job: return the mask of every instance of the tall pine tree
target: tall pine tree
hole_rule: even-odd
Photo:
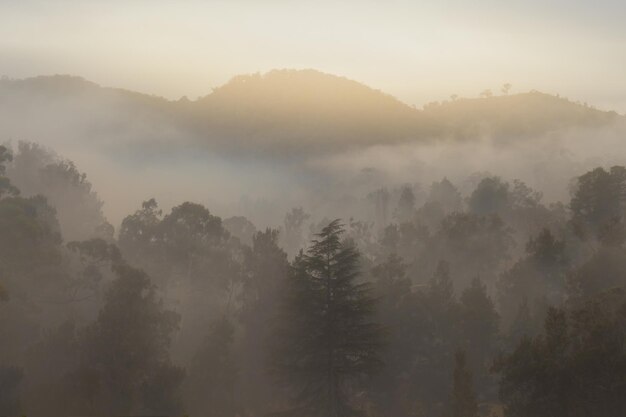
[[[344,229],[340,221],[336,220],[321,230],[306,253],[301,253],[294,262],[285,304],[277,328],[277,342],[274,354],[274,363],[277,373],[289,387],[296,388],[295,409],[300,415],[316,415],[326,417],[343,417],[355,411],[350,390],[359,379],[370,375],[380,365],[381,327],[373,321],[375,301],[370,294],[370,285],[357,282],[359,253],[353,246],[340,240]]]

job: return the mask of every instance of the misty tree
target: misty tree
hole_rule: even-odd
[[[504,95],[508,95],[512,87],[512,84],[508,83],[502,84],[501,91]]]
[[[143,259],[153,257],[158,250],[154,242],[157,235],[157,228],[161,221],[162,217],[162,210],[158,209],[158,204],[154,198],[142,202],[141,209],[123,219],[120,229],[118,240],[119,245],[128,259],[134,262],[139,262]]]
[[[472,374],[467,366],[465,352],[459,349],[455,355],[455,364],[453,376],[453,387],[451,413],[451,417],[478,417],[478,406],[472,380]]]
[[[6,195],[9,196],[15,196],[19,194],[19,190],[14,186],[11,183],[8,177],[5,176],[6,172],[6,163],[12,161],[13,157],[11,152],[4,146],[0,145],[0,198]]]
[[[102,414],[173,414],[181,411],[179,388],[185,373],[172,364],[169,357],[169,348],[174,331],[178,328],[179,316],[174,312],[165,308],[148,276],[142,271],[131,267],[124,263],[112,265],[117,278],[112,282],[106,294],[104,304],[95,322],[86,328],[81,342],[80,365],[73,377],[77,393],[83,400],[83,412]]]
[[[163,216],[155,200],[151,199],[144,202],[141,209],[124,219],[120,231],[120,247],[124,254],[128,253],[129,259],[144,267],[163,284],[173,284],[177,279],[204,288],[213,286],[225,290],[230,286],[230,277],[235,276],[239,267],[233,257],[238,255],[238,245],[230,239],[230,235],[223,225],[220,217],[214,215],[203,205],[187,202],[172,208],[171,212]]]
[[[374,219],[376,223],[380,229],[384,228],[387,224],[389,220],[389,210],[390,194],[387,188],[383,187],[372,192],[368,194],[367,198],[374,206]]]
[[[626,237],[626,232],[624,222],[624,217],[626,213],[626,168],[621,166],[614,166],[608,170],[597,168],[577,178],[570,204],[572,215],[572,223],[578,236],[584,239],[594,238],[606,245],[621,245]]]
[[[290,257],[296,255],[303,245],[303,228],[305,223],[310,217],[310,215],[304,211],[303,207],[297,207],[291,209],[285,216],[284,223],[283,246],[289,255]]]
[[[462,212],[449,214],[442,220],[439,231],[429,240],[425,246],[423,258],[425,263],[434,263],[441,259],[445,259],[458,274],[456,281],[461,288],[467,286],[476,275],[480,275],[486,282],[493,284],[501,268],[509,258],[514,242],[511,229],[496,215],[481,216]]]
[[[27,415],[44,415],[52,417],[61,417],[81,412],[80,404],[82,399],[77,396],[74,387],[74,377],[79,364],[80,350],[79,342],[80,334],[80,328],[75,321],[70,319],[45,331],[40,340],[25,349],[24,364],[24,373],[26,377],[23,384],[22,395],[24,402],[23,412]]]
[[[415,214],[415,195],[413,191],[410,186],[404,186],[401,191],[397,206],[394,215],[399,223],[411,222]]]
[[[80,280],[89,287],[96,287],[103,278],[107,269],[111,270],[111,266],[125,262],[117,245],[100,238],[88,239],[90,240],[69,242],[66,246],[70,251],[79,256],[82,269],[77,280]]]
[[[248,245],[252,245],[253,236],[255,235],[257,231],[255,225],[245,217],[241,216],[234,216],[223,220],[223,224],[225,229],[234,237],[240,240],[241,243]]]
[[[238,371],[233,352],[234,336],[234,326],[225,316],[213,322],[207,337],[192,361],[187,380],[186,399],[187,411],[192,415],[204,415],[210,417],[233,417],[239,413],[241,407],[235,393]]]
[[[534,416],[540,417],[567,416],[581,417],[594,415],[617,416],[626,414],[626,400],[623,394],[626,382],[624,378],[626,371],[625,327],[626,319],[626,300],[623,290],[612,290],[593,297],[569,309],[551,308],[548,312],[543,333],[533,337],[523,338],[512,353],[505,355],[498,360],[495,368],[501,375],[500,395],[505,407],[506,414],[513,417]]]
[[[157,243],[161,245],[164,254],[171,264],[179,266],[182,273],[187,279],[207,279],[207,274],[214,282],[219,280],[221,285],[225,285],[225,279],[217,270],[218,265],[228,268],[224,263],[230,258],[226,246],[230,236],[223,226],[220,218],[211,214],[208,209],[199,204],[187,202],[173,208],[171,212],[164,217],[159,226],[157,237]]]
[[[290,268],[286,252],[278,246],[279,232],[273,228],[255,234],[252,239],[252,246],[244,251],[244,264],[243,285],[239,299],[238,319],[242,326],[242,339],[238,353],[241,365],[241,379],[242,401],[258,413],[264,414],[269,412],[276,396],[275,390],[267,370],[271,352],[271,326],[267,323],[272,323],[278,313]]]
[[[467,354],[470,368],[474,373],[479,391],[486,394],[491,388],[494,382],[490,375],[491,360],[499,347],[499,315],[492,300],[487,293],[486,287],[479,278],[475,278],[469,287],[464,290],[460,297],[461,343]]]
[[[445,177],[440,182],[433,182],[430,188],[428,199],[429,202],[435,202],[439,204],[443,210],[445,214],[462,210],[462,198],[460,193],[456,187]]]
[[[480,215],[495,214],[493,213],[502,214],[509,206],[509,184],[496,177],[485,177],[478,185],[469,197],[468,204],[469,210],[473,213]]]
[[[613,288],[619,288],[626,289],[626,248],[603,245],[587,259],[575,268],[570,271],[567,276],[567,295],[569,299],[583,299]]]
[[[525,338],[532,337],[536,335],[535,320],[530,309],[529,303],[527,298],[524,298],[518,307],[516,315],[511,324],[507,336],[507,348],[516,347],[518,343]]]
[[[407,266],[399,256],[392,253],[371,269],[371,274],[374,279],[374,294],[378,300],[377,319],[386,331],[386,345],[382,355],[382,359],[385,365],[373,378],[370,391],[378,409],[387,410],[394,415],[401,416],[410,415],[411,411],[415,409],[415,402],[407,388],[410,384],[406,376],[407,366],[411,359],[409,348],[414,334],[411,327],[411,313],[412,285],[411,281],[407,276]]]
[[[549,229],[544,229],[538,234],[530,238],[526,245],[526,256],[520,259],[509,269],[502,273],[498,281],[498,296],[501,312],[506,323],[510,324],[512,317],[516,314],[521,302],[526,302],[529,309],[542,304],[557,305],[562,302],[566,291],[566,275],[569,264],[566,258],[564,241],[556,238]]]
[[[80,172],[72,161],[62,159],[52,151],[33,143],[19,142],[17,151],[9,173],[12,179],[25,195],[43,195],[56,210],[59,222],[64,235],[69,240],[81,240],[96,237],[105,238],[111,240],[113,236],[112,227],[105,217],[102,210],[103,204],[98,195],[94,190],[85,173]]]
[[[353,397],[350,390],[361,378],[369,376],[380,366],[381,332],[380,326],[374,322],[375,301],[368,284],[357,282],[359,254],[350,244],[340,241],[344,229],[339,219],[335,220],[321,230],[306,253],[301,253],[294,262],[293,272],[289,280],[288,292],[278,329],[273,364],[278,376],[296,391],[294,400],[295,410],[306,415],[333,416],[338,417],[351,413]]]

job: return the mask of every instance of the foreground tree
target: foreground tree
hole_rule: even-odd
[[[345,229],[338,219],[322,229],[305,255],[301,253],[295,260],[286,300],[277,332],[278,337],[274,358],[275,369],[282,380],[297,390],[295,400],[296,410],[303,415],[312,415],[328,417],[346,416],[354,411],[354,405],[350,396],[350,388],[362,378],[370,375],[380,366],[381,327],[372,320],[376,301],[370,296],[370,285],[357,283],[359,254],[353,246],[340,240]]]

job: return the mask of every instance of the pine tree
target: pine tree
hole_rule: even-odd
[[[478,407],[475,393],[472,381],[472,374],[467,368],[465,352],[461,350],[456,352],[455,361],[455,367],[453,376],[454,382],[453,388],[452,409],[452,417],[478,417]]]
[[[302,415],[317,415],[327,417],[343,417],[352,411],[348,384],[370,375],[380,364],[381,333],[380,326],[372,321],[376,301],[371,297],[369,285],[357,283],[359,254],[356,248],[340,240],[344,229],[339,220],[334,220],[319,233],[306,254],[302,253],[295,259],[289,283],[288,294],[278,326],[277,345],[274,354],[274,364],[278,375],[291,387],[296,389],[296,410]]]

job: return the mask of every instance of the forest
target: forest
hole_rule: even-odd
[[[579,171],[560,189],[561,201],[550,201],[520,178],[509,178],[483,171],[453,181],[444,175],[426,183],[423,178],[361,186],[349,197],[338,192],[320,193],[317,206],[296,205],[277,215],[283,220],[271,226],[235,213],[218,216],[211,207],[196,201],[180,201],[164,208],[151,194],[114,224],[105,217],[105,204],[88,178],[88,170],[37,142],[17,141],[0,146],[0,415],[56,416],[83,415],[136,415],[237,417],[268,416],[476,417],[481,416],[541,417],[625,416],[626,408],[626,166],[602,165]],[[331,198],[338,214],[315,209]]]
[[[391,1],[333,0],[0,0],[0,417],[626,417],[626,0],[509,0]]]

